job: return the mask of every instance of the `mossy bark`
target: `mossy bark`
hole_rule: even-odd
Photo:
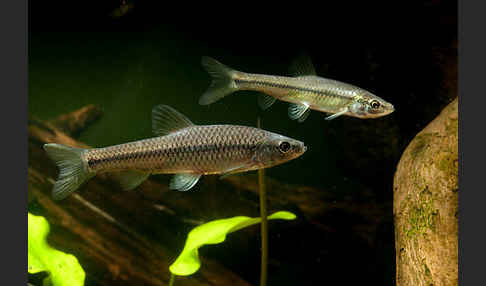
[[[394,179],[394,207],[396,262],[396,277],[397,285],[458,285],[458,279],[458,108],[458,99],[456,98],[425,128],[410,143],[403,154],[398,165]]]

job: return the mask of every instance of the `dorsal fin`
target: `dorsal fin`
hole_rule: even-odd
[[[292,76],[303,76],[316,75],[316,72],[311,60],[309,54],[305,52],[301,52],[294,60],[291,64],[289,70]]]
[[[187,117],[171,107],[166,105],[156,105],[152,110],[152,130],[155,136],[162,136],[190,126],[194,125]]]

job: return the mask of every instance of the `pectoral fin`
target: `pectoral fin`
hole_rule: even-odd
[[[175,174],[172,178],[170,182],[169,189],[174,189],[180,191],[186,191],[192,188],[198,181],[201,177],[201,175],[199,174]]]
[[[223,179],[231,175],[245,171],[249,170],[251,168],[252,162],[248,162],[227,170],[220,176],[220,179]]]
[[[325,120],[331,120],[336,118],[340,116],[345,114],[348,111],[347,108],[341,111],[331,115],[325,118]]]

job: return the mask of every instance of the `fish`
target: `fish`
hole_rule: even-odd
[[[270,107],[277,99],[282,101],[289,102],[288,113],[289,118],[302,123],[309,115],[311,110],[329,113],[325,120],[331,120],[343,115],[365,119],[382,117],[394,112],[394,106],[388,102],[366,90],[350,84],[317,76],[310,57],[307,53],[301,53],[290,66],[292,77],[248,73],[235,70],[208,56],[203,56],[201,60],[202,65],[212,78],[211,86],[199,97],[199,105],[209,105],[234,92],[242,90],[256,91],[261,93],[258,98],[258,105],[264,110]]]
[[[110,16],[113,18],[119,18],[128,14],[134,7],[134,3],[131,1],[127,3],[127,1],[126,0],[122,0],[122,1],[121,5],[110,13]]]
[[[203,175],[220,174],[222,177],[238,173],[276,166],[301,156],[307,149],[303,142],[258,128],[246,126],[232,125],[195,125],[186,116],[169,106],[160,104],[152,108],[152,130],[155,137],[122,144],[99,148],[77,148],[55,143],[46,143],[43,147],[49,158],[55,162],[60,171],[52,191],[53,200],[59,200],[63,199],[80,187],[84,183],[97,174],[108,172],[113,172],[123,190],[131,190],[135,188],[153,174],[174,174],[170,181],[169,188],[174,190],[183,191],[191,190]]]

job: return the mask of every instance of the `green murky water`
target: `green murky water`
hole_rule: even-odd
[[[434,118],[445,104],[442,83],[442,62],[447,54],[440,54],[441,49],[449,47],[448,40],[457,33],[439,17],[439,9],[410,4],[412,13],[402,7],[392,13],[380,13],[382,6],[344,7],[348,18],[343,22],[342,13],[326,13],[313,18],[306,13],[287,18],[277,13],[276,19],[261,26],[252,22],[252,17],[221,27],[231,21],[222,21],[219,14],[214,17],[216,24],[208,23],[208,15],[201,13],[205,20],[189,22],[185,18],[170,25],[162,23],[167,13],[173,13],[161,2],[137,1],[135,14],[117,20],[108,17],[108,13],[120,5],[119,1],[102,3],[93,1],[52,3],[31,1],[29,5],[29,30],[28,113],[40,119],[51,119],[90,104],[98,105],[105,112],[100,119],[83,131],[79,139],[92,147],[102,147],[151,137],[151,109],[158,104],[170,105],[198,124],[233,124],[255,126],[260,115],[263,129],[304,141],[309,150],[303,156],[281,165],[266,169],[265,174],[282,182],[316,187],[324,193],[333,193],[333,199],[322,203],[323,212],[309,224],[304,218],[286,232],[270,231],[270,252],[269,285],[357,284],[392,285],[395,278],[395,252],[393,222],[393,175],[401,153],[411,139]],[[208,55],[235,69],[255,73],[286,75],[292,58],[303,49],[310,52],[318,75],[358,85],[393,103],[397,109],[393,114],[379,119],[365,121],[342,117],[332,121],[324,121],[325,115],[314,110],[303,124],[290,120],[287,115],[287,103],[277,101],[270,109],[263,111],[257,106],[257,92],[237,92],[209,106],[200,106],[197,101],[212,81],[200,64],[201,56]],[[258,281],[259,237],[255,236],[253,241],[241,241],[235,236],[220,246],[201,251],[203,256],[219,258],[227,268],[250,282]],[[160,245],[174,245],[172,240],[184,238],[187,227],[160,212],[153,220],[136,229],[156,240],[168,239]],[[211,203],[214,197],[199,193],[209,199],[202,206],[213,219],[220,218]],[[114,219],[132,223],[132,214],[122,209]],[[95,280],[109,274],[93,272],[89,275]],[[28,209],[41,211],[35,201]],[[415,11],[427,12],[422,20]],[[95,202],[102,210],[104,202]],[[98,285],[92,280],[85,285]],[[456,6],[449,9],[456,14]],[[165,236],[165,228],[172,234]]]
[[[252,57],[250,61],[216,50],[210,50],[198,42],[180,38],[173,34],[161,31],[146,32],[80,33],[39,33],[29,39],[29,113],[42,119],[48,119],[76,109],[88,104],[95,104],[101,107],[104,113],[103,117],[81,134],[80,140],[92,146],[98,147],[122,143],[151,137],[151,108],[162,103],[172,106],[186,115],[197,124],[234,124],[256,126],[257,116],[261,116],[264,129],[304,141],[309,148],[305,155],[289,163],[268,169],[267,175],[285,182],[327,187],[345,192],[354,188],[335,167],[337,154],[330,147],[336,143],[334,138],[325,135],[330,123],[323,120],[325,115],[314,111],[303,125],[287,118],[287,103],[279,102],[266,111],[261,111],[257,105],[257,92],[239,92],[209,106],[200,106],[197,100],[210,84],[210,78],[200,65],[201,55],[216,55],[223,62],[242,70],[272,74],[286,75],[289,63],[271,58]]]

